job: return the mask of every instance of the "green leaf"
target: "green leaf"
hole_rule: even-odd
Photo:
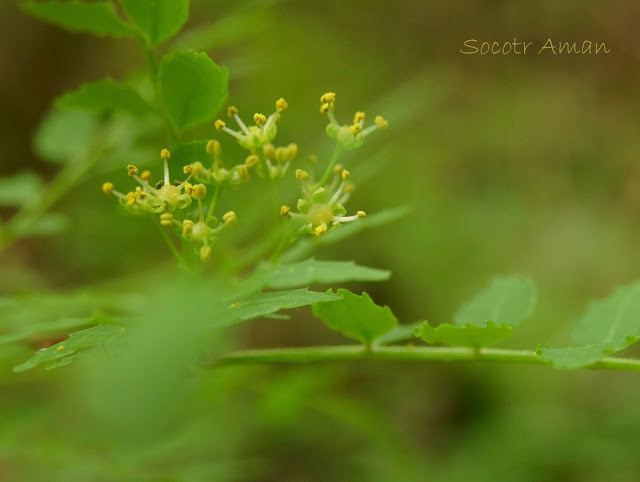
[[[23,10],[42,20],[74,32],[82,32],[102,36],[109,36],[118,37],[130,35],[131,31],[128,26],[119,19],[111,1],[107,1],[86,3],[77,1],[50,1],[46,2],[26,2],[18,4]]]
[[[282,257],[282,262],[293,262],[305,258],[313,251],[319,247],[335,244],[356,235],[362,231],[369,229],[376,228],[403,218],[411,212],[411,208],[407,206],[401,206],[394,208],[386,209],[382,211],[368,215],[368,216],[355,222],[342,224],[339,229],[332,230],[321,236],[308,237],[300,241],[291,249],[285,252]]]
[[[175,128],[179,130],[213,119],[224,103],[228,95],[228,72],[226,68],[220,67],[205,53],[197,53],[191,50],[178,50],[164,57],[159,68],[159,81],[162,100]]]
[[[114,340],[124,334],[124,328],[113,325],[100,325],[83,330],[70,334],[69,338],[50,347],[39,351],[30,359],[14,368],[15,373],[27,370],[40,365],[45,365],[62,366],[63,362],[71,362],[72,360],[85,355],[84,351],[90,350],[92,351],[97,348],[104,348],[104,344]],[[72,356],[75,357],[69,360],[63,360]]]
[[[64,163],[83,155],[88,151],[98,128],[98,122],[94,114],[82,111],[60,111],[54,110],[49,113],[42,122],[34,138],[34,149],[40,158],[48,161]]]
[[[47,236],[51,236],[59,234],[67,229],[70,224],[69,218],[65,215],[60,213],[47,213],[32,221],[27,219],[16,223],[14,227],[14,232],[21,238]]]
[[[470,301],[462,305],[454,317],[454,325],[463,326],[469,323],[482,327],[490,320],[498,324],[504,323],[515,327],[523,320],[527,318],[532,314],[537,302],[537,295],[534,283],[529,279],[516,276],[494,278],[488,288],[478,294]]]
[[[232,304],[222,313],[218,320],[218,324],[225,326],[256,318],[267,317],[272,317],[280,310],[296,308],[309,305],[318,302],[327,302],[341,299],[340,297],[332,294],[310,291],[307,289],[299,289],[295,290],[291,290],[260,293],[247,297]]]
[[[425,321],[422,326],[416,329],[415,334],[427,343],[442,343],[451,346],[467,347],[477,349],[494,344],[510,336],[513,332],[514,328],[508,324],[502,323],[498,325],[491,321],[487,321],[485,326],[480,326],[469,323],[464,326],[460,326],[447,323],[444,323],[434,327]]]
[[[392,330],[376,339],[376,344],[381,345],[387,345],[403,341],[415,339],[416,337],[416,329],[421,327],[424,322],[420,321],[409,324],[401,324],[397,326]]]
[[[99,113],[108,113],[114,111],[121,111],[126,112],[135,116],[144,116],[153,112],[153,108],[131,87],[118,83],[110,79],[104,79],[97,81],[83,84],[75,90],[67,93],[56,100],[56,106],[61,109],[87,110]]]
[[[38,200],[40,196],[43,186],[43,182],[39,176],[32,172],[24,171],[11,176],[0,178],[0,207],[18,207],[30,204]]]
[[[264,265],[258,268],[254,276],[262,280],[263,286],[274,289],[282,289],[303,286],[308,286],[312,284],[331,284],[352,281],[383,281],[389,279],[391,271],[383,270],[356,265],[354,261],[347,262],[343,261],[319,261],[312,258],[297,263],[274,266]]]
[[[575,323],[573,334],[573,339],[579,344],[597,344],[620,340],[630,335],[635,335],[640,328],[640,280],[630,285],[624,286],[617,289],[605,299],[592,301],[588,304],[584,314]]]
[[[175,159],[176,164],[182,166],[182,165],[191,164],[195,162],[201,162],[206,165],[207,162],[211,163],[210,156],[206,153],[206,148],[208,141],[191,141],[193,142],[179,143],[174,145],[171,149],[171,157],[172,161]]]
[[[359,296],[344,289],[340,289],[336,292],[343,299],[329,303],[315,303],[312,308],[314,315],[323,321],[327,326],[333,330],[342,332],[346,336],[357,340],[369,346],[373,341],[392,330],[399,322],[388,306],[379,306],[374,303],[368,294],[364,292]]]
[[[0,335],[0,345],[18,341],[35,336],[50,335],[61,333],[65,333],[69,330],[74,329],[96,323],[96,317],[80,317],[78,318],[64,317],[51,322],[45,322],[23,325],[17,330],[11,333],[4,333]]]
[[[153,46],[157,46],[175,35],[181,28],[187,20],[189,15],[189,0],[119,0],[129,21],[136,26],[146,41]]]
[[[538,354],[544,359],[551,362],[554,368],[563,369],[572,369],[584,367],[591,365],[609,355],[625,349],[640,340],[639,336],[629,336],[625,338],[604,343],[594,344],[564,348],[553,348],[548,345],[542,346],[538,348]]]

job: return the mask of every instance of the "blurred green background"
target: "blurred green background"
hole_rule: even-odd
[[[504,346],[533,348],[539,343],[568,344],[572,323],[587,302],[639,277],[640,116],[638,3],[630,1],[496,2],[256,1],[238,3],[192,0],[191,19],[173,44],[203,50],[230,71],[230,102],[244,112],[265,111],[282,95],[291,105],[279,125],[278,143],[298,142],[302,155],[315,154],[325,162],[331,150],[318,109],[319,95],[328,90],[337,92],[337,115],[344,123],[357,109],[386,116],[391,126],[344,159],[359,187],[349,206],[371,212],[409,203],[414,209],[408,217],[315,254],[319,259],[356,259],[358,263],[393,270],[391,282],[351,288],[368,291],[377,303],[390,305],[401,321],[450,321],[456,307],[498,273],[530,274],[540,289],[536,313]],[[267,481],[356,480],[498,480],[630,481],[639,479],[640,386],[634,373],[564,372],[544,368],[477,364],[358,362],[299,367],[256,367],[226,368],[203,374],[185,391],[188,401],[161,436],[136,442],[133,425],[115,434],[91,420],[76,416],[75,367],[47,373],[12,374],[10,368],[30,355],[34,347],[3,347],[0,377],[0,480],[263,480]],[[72,221],[65,235],[18,243],[1,257],[0,294],[9,295],[42,291],[66,292],[143,275],[170,276],[173,261],[157,232],[137,218],[124,215],[98,188],[105,179],[126,182],[126,152],[101,161],[83,183],[57,205]],[[27,17],[10,1],[0,5],[0,175],[29,168],[51,179],[58,168],[36,157],[31,139],[55,97],[87,80],[125,77],[145,62],[134,40],[99,39],[65,32]],[[234,329],[229,346],[260,347],[340,343],[340,336],[329,332],[304,309],[288,321],[258,320]],[[510,41],[514,38],[541,46],[546,40],[607,42],[608,55],[460,55],[464,40]],[[262,215],[254,200],[237,196],[224,201],[248,219]],[[194,138],[216,135],[209,126],[193,132]],[[235,240],[242,243],[249,233],[238,228]]]

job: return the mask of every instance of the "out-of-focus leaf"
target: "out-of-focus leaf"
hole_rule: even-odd
[[[394,208],[386,209],[376,213],[371,214],[364,218],[351,223],[345,223],[338,229],[333,230],[321,236],[308,237],[298,242],[295,246],[284,253],[282,257],[282,261],[287,263],[299,260],[305,258],[317,247],[331,245],[342,241],[359,233],[364,230],[378,227],[398,220],[408,215],[411,211],[410,206],[401,206]]]
[[[45,236],[51,236],[56,235],[66,230],[70,224],[69,218],[65,215],[60,213],[47,213],[33,221],[26,220],[15,223],[14,230],[19,237],[23,238]]]
[[[18,207],[30,204],[40,198],[40,194],[43,186],[43,180],[33,172],[25,171],[6,177],[0,178],[0,207]]]
[[[180,166],[197,162],[201,162],[206,165],[211,163],[210,158],[206,151],[206,148],[208,141],[194,141],[190,142],[175,144],[171,149],[171,161]]]
[[[44,21],[74,32],[82,32],[102,36],[110,36],[119,37],[128,35],[132,33],[128,26],[119,19],[111,1],[92,2],[66,1],[48,1],[46,2],[25,2],[18,4],[23,10]]]
[[[282,289],[306,286],[313,284],[324,284],[341,283],[351,281],[383,281],[389,279],[392,272],[388,271],[356,265],[354,261],[321,261],[311,258],[301,262],[275,266],[264,265],[258,268],[253,276],[258,279],[262,280],[263,286],[274,289]]]
[[[142,35],[149,44],[156,46],[167,40],[176,34],[181,28],[187,20],[189,15],[189,0],[118,0],[130,22],[137,27]]]
[[[49,322],[21,325],[20,328],[12,333],[4,333],[0,334],[0,344],[10,343],[26,339],[31,337],[43,335],[52,335],[61,333],[65,333],[70,330],[96,323],[96,317],[85,317],[75,318],[65,317]]]
[[[488,320],[498,324],[505,324],[516,326],[531,315],[537,302],[537,296],[534,284],[530,279],[517,276],[495,277],[488,288],[480,292],[471,300],[460,307],[454,318],[454,324],[460,326],[470,323],[481,327],[486,325]]]
[[[538,348],[539,355],[544,359],[551,362],[554,367],[560,369],[574,369],[589,366],[607,356],[622,350],[626,348],[640,340],[639,336],[627,336],[626,338],[604,343],[586,345],[564,348],[554,348],[547,345]]]
[[[34,148],[37,155],[46,161],[65,163],[87,152],[92,142],[98,127],[98,121],[93,113],[82,111],[62,111],[54,110],[49,113],[42,122],[34,138]]]
[[[389,332],[377,338],[376,343],[378,345],[387,345],[407,340],[411,340],[416,338],[416,328],[419,328],[425,322],[421,321],[409,324],[401,324],[397,326]]]
[[[263,317],[272,316],[281,310],[296,308],[309,305],[318,302],[327,302],[341,299],[340,297],[333,294],[310,291],[307,289],[299,289],[295,290],[290,290],[260,293],[248,297],[233,303],[222,313],[217,322],[218,325],[226,326],[251,319]]]
[[[313,314],[323,321],[327,326],[333,330],[342,332],[347,337],[358,340],[365,344],[369,345],[379,337],[391,331],[399,322],[388,306],[380,306],[374,303],[368,294],[364,292],[359,296],[344,289],[338,289],[337,294],[343,299],[329,303],[317,303],[313,305]]]
[[[40,350],[30,359],[14,368],[14,372],[21,372],[35,367],[39,365],[47,365],[51,364],[55,367],[67,364],[65,358],[75,356],[72,360],[82,355],[82,351],[95,349],[101,347],[105,344],[118,338],[124,334],[125,330],[119,326],[109,325],[97,325],[97,326],[76,332],[69,335],[69,338],[50,347]]]
[[[164,57],[159,68],[159,80],[162,99],[173,124],[179,130],[213,119],[224,103],[228,95],[228,72],[226,68],[218,66],[206,53],[198,53],[192,50],[178,50]]]
[[[425,321],[420,327],[415,329],[415,334],[428,344],[441,343],[451,346],[466,347],[477,349],[494,344],[510,336],[513,332],[514,327],[504,323],[498,325],[491,321],[487,321],[485,326],[480,326],[469,323],[464,326],[460,326],[447,323],[444,323],[434,327]]]
[[[227,82],[229,75],[226,68],[220,67],[204,52],[198,53],[192,50],[178,50],[163,58],[158,75],[162,100],[174,126],[179,130],[210,120],[217,114],[228,95]]]
[[[56,100],[56,106],[61,109],[68,109],[87,110],[99,113],[118,111],[126,112],[135,116],[144,116],[153,112],[153,108],[131,87],[118,83],[110,79],[103,79],[98,81],[83,84],[75,90],[64,94]]]

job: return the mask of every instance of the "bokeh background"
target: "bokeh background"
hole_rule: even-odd
[[[203,50],[230,71],[230,101],[245,112],[266,110],[282,95],[291,105],[279,126],[279,143],[298,142],[302,153],[326,159],[331,150],[318,109],[318,97],[327,90],[338,92],[337,115],[346,122],[357,109],[386,116],[391,126],[344,159],[359,187],[350,205],[372,212],[408,203],[411,215],[316,253],[319,259],[343,259],[394,271],[389,283],[351,286],[353,290],[367,290],[378,303],[390,305],[401,321],[450,321],[457,307],[496,274],[529,274],[540,288],[537,312],[503,346],[533,348],[540,343],[569,344],[572,324],[587,302],[639,277],[640,265],[640,88],[639,5],[633,1],[496,2],[267,1],[231,2],[192,0],[191,19],[173,44]],[[114,462],[120,441],[113,441],[109,458],[102,450],[103,431],[81,424],[65,391],[72,377],[66,370],[17,376],[9,368],[32,353],[32,347],[3,348],[0,381],[0,478],[20,480],[55,474],[63,480],[264,480],[268,481],[355,480],[638,480],[639,474],[640,385],[634,373],[566,372],[537,367],[472,364],[364,362],[292,367],[225,368],[205,375],[170,442],[132,469]],[[105,158],[57,208],[71,219],[70,229],[58,237],[29,240],[13,246],[0,260],[0,292],[5,296],[35,292],[68,292],[157,270],[168,274],[173,262],[159,235],[138,219],[126,216],[98,188],[107,177],[126,183],[127,152]],[[38,158],[31,139],[56,97],[86,81],[109,76],[125,80],[145,62],[135,42],[70,34],[27,17],[11,2],[0,3],[0,175],[29,169],[51,179],[59,167]],[[340,343],[340,338],[311,317],[309,310],[299,310],[291,321],[255,321],[233,330],[231,345],[257,347]],[[460,55],[463,40],[509,41],[515,38],[541,46],[546,40],[607,42],[608,55]],[[262,215],[254,200],[229,199],[239,214]],[[194,131],[193,137],[214,136],[212,127]],[[158,138],[147,163],[151,165],[164,139]],[[242,243],[248,232],[238,229],[237,240]],[[132,444],[126,451],[146,449]]]

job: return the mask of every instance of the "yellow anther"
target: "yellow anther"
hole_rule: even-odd
[[[259,113],[255,113],[253,118],[255,123],[257,126],[261,126],[265,124],[267,119],[265,115]]]
[[[226,126],[225,122],[219,119],[217,120],[216,120],[214,124],[215,128],[219,131],[222,131],[225,126]]]
[[[300,169],[298,169],[295,171],[296,179],[301,180],[305,180],[309,178],[309,175],[307,171]]]
[[[350,175],[350,172],[348,170],[344,169],[343,171],[342,169],[341,176],[343,180],[345,180],[349,179]]]
[[[250,178],[247,166],[245,165],[240,165],[237,167],[237,171],[239,175],[243,182],[248,182]]]
[[[266,158],[273,159],[273,158],[275,154],[275,147],[273,144],[269,143],[263,146],[263,152]]]
[[[327,103],[323,103],[320,108],[320,112],[323,114],[327,114],[330,108],[330,105]]]
[[[216,140],[211,140],[207,143],[206,150],[209,155],[217,155],[220,153],[221,147],[220,143]]]
[[[162,149],[161,153],[161,157],[163,160],[167,160],[170,159],[170,151],[167,149]]]
[[[232,226],[236,224],[237,222],[237,217],[235,212],[234,211],[230,211],[226,213],[225,213],[222,218],[226,226]]]
[[[297,144],[293,143],[291,143],[287,146],[286,151],[286,156],[287,160],[292,160],[296,158],[298,154],[299,149]]]
[[[278,112],[282,112],[288,108],[288,104],[284,98],[281,98],[276,101],[276,108]]]
[[[286,162],[287,158],[287,153],[286,148],[282,147],[279,147],[275,149],[275,158],[276,162],[281,163],[282,163]]]
[[[344,169],[344,168],[343,164],[338,164],[333,168],[333,172],[337,174],[342,172]]]
[[[229,106],[227,110],[228,117],[232,117],[239,112],[237,108],[234,106]]]
[[[253,167],[259,163],[259,158],[257,155],[253,154],[246,158],[245,163],[246,167],[249,168]]]
[[[129,176],[133,176],[138,174],[138,172],[139,172],[137,167],[133,165],[128,165],[127,168],[127,172]]]
[[[288,206],[284,205],[281,208],[280,212],[281,216],[288,216],[290,212],[290,208]]]
[[[359,111],[355,113],[353,124],[358,123],[365,120],[366,115],[364,112],[360,111]]]
[[[135,203],[136,199],[136,195],[134,192],[130,192],[126,194],[126,201],[127,205],[132,205]]]
[[[192,195],[193,191],[193,186],[191,183],[187,182],[185,182],[185,187],[184,185],[185,193],[188,195]]]
[[[327,232],[327,228],[326,224],[321,224],[323,225],[320,225],[315,228],[315,232],[316,236],[319,236]]]
[[[203,184],[198,184],[193,186],[192,190],[192,194],[191,194],[194,199],[199,200],[203,199],[206,195],[207,193],[207,189],[205,185]]]
[[[144,192],[140,187],[136,187],[135,194],[137,199],[142,200],[148,196],[148,193]]]
[[[354,184],[350,183],[348,183],[344,186],[343,191],[346,193],[352,193],[355,189],[355,188]]]
[[[114,184],[110,182],[106,182],[102,185],[102,189],[105,194],[110,194],[112,193],[114,188]]]
[[[212,248],[209,246],[202,246],[200,250],[200,258],[202,262],[207,262],[210,257],[212,252]]]
[[[56,348],[56,352],[57,351],[59,352],[65,349],[65,345],[60,345]]]
[[[332,92],[328,92],[324,94],[323,94],[320,100],[321,103],[325,104],[325,103],[329,104],[335,102],[336,94]]]
[[[173,214],[171,213],[164,213],[160,215],[160,224],[165,227],[170,227],[172,224],[173,218]]]
[[[380,128],[383,128],[388,127],[388,122],[381,116],[376,116],[374,121],[376,125]]]
[[[182,235],[187,236],[192,233],[194,224],[195,223],[191,220],[184,220],[183,222],[183,226]]]
[[[202,173],[204,168],[202,163],[198,161],[191,164],[191,175],[194,176],[198,176]]]
[[[356,135],[362,131],[362,125],[359,123],[353,123],[349,128],[350,133],[355,136]]]
[[[152,174],[150,170],[144,170],[141,174],[140,176],[143,181],[150,181],[152,177]]]
[[[363,218],[367,216],[366,215],[365,211],[357,211],[357,215],[359,218]]]
[[[192,169],[191,165],[187,165],[183,166],[183,173],[186,175],[191,175],[192,173]]]

